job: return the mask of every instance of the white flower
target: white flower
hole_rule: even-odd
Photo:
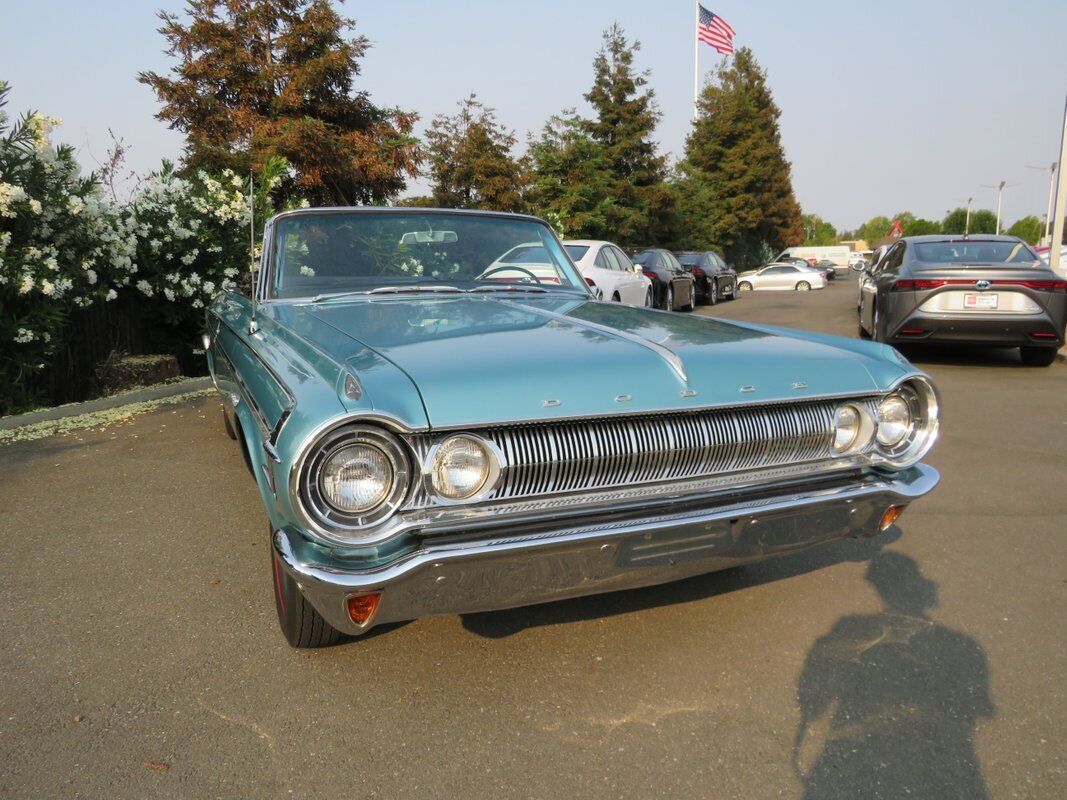
[[[72,215],[78,215],[84,207],[84,201],[79,196],[73,195],[69,197],[67,205],[68,209]]]
[[[43,279],[41,283],[40,287],[43,294],[47,296],[52,296],[55,292],[55,285],[47,279]]]
[[[35,281],[31,275],[26,274],[22,276],[19,288],[19,294],[22,295],[29,293],[35,286]]]
[[[213,295],[215,290],[215,284],[210,281],[205,281],[202,286],[204,292],[209,295]]]
[[[10,209],[11,204],[25,200],[27,196],[25,191],[21,186],[0,182],[0,217],[16,217],[16,212]]]
[[[90,269],[86,269],[86,277],[90,285],[95,285],[97,281],[97,273],[93,269],[89,268]]]
[[[34,333],[30,330],[23,328],[19,328],[14,338],[14,342],[22,344],[32,342],[36,338]]]
[[[148,281],[142,279],[137,282],[136,287],[140,291],[147,296],[151,297],[153,293],[152,288]]]
[[[167,300],[173,302],[175,299],[175,293],[171,288],[167,287],[163,289],[164,296],[165,295]]]
[[[305,265],[300,267],[300,274],[306,276],[310,277],[314,277],[315,273],[314,269]]]
[[[40,214],[42,210],[42,205],[38,200],[30,198],[28,202],[31,212],[35,214]]]
[[[105,301],[112,301],[117,298],[117,294],[114,289],[110,289],[105,296]]]

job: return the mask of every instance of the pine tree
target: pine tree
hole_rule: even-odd
[[[523,209],[521,166],[512,155],[516,137],[498,123],[493,109],[485,106],[473,94],[459,103],[459,111],[454,115],[437,115],[426,137],[430,177],[433,183],[432,200],[434,206],[448,208],[475,208],[503,211],[519,211]]]
[[[549,120],[538,139],[531,140],[528,147],[528,164],[533,180],[529,190],[529,202],[536,213],[558,216],[568,236],[607,239],[634,245],[658,244],[671,216],[673,198],[666,185],[666,159],[658,154],[653,135],[660,116],[652,90],[647,88],[648,72],[638,72],[632,61],[641,44],[630,43],[617,23],[603,33],[604,44],[594,60],[594,85],[584,97],[593,108],[593,117],[587,119],[569,109]]]
[[[160,32],[168,42],[167,53],[179,60],[168,76],[142,71],[137,80],[153,88],[163,107],[156,116],[187,135],[183,163],[185,170],[230,168],[242,173],[261,166],[271,156],[285,157],[295,170],[293,192],[319,204],[382,203],[395,196],[417,172],[420,150],[411,132],[417,115],[373,105],[367,93],[353,89],[360,62],[370,43],[362,36],[351,36],[355,21],[341,16],[328,0],[188,0],[187,20],[162,11]]]
[[[713,246],[722,249],[728,261],[744,266],[764,258],[768,252],[800,243],[805,238],[801,212],[792,188],[790,163],[785,159],[778,123],[780,112],[767,85],[766,76],[748,48],[739,49],[732,60],[723,64],[699,96],[699,117],[686,141],[684,158],[680,166],[680,178],[674,186],[679,201],[679,245],[698,248]]]
[[[609,231],[607,218],[612,202],[609,194],[610,176],[602,148],[586,133],[585,122],[571,110],[566,110],[547,121],[539,138],[529,141],[525,163],[526,171],[531,181],[527,189],[530,211],[541,216],[558,220],[566,236],[574,238],[615,238]]]

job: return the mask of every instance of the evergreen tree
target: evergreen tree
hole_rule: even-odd
[[[660,118],[653,91],[648,86],[648,72],[639,72],[634,65],[634,54],[641,48],[638,42],[630,43],[617,23],[603,33],[603,45],[594,60],[594,86],[583,96],[592,107],[593,117],[586,119],[569,110],[549,120],[538,139],[531,140],[528,147],[528,164],[532,177],[528,198],[536,213],[557,215],[569,236],[609,239],[639,246],[661,242],[671,218],[673,197],[666,184],[666,158],[658,154],[653,135]]]
[[[295,170],[293,192],[319,204],[382,203],[396,195],[417,172],[420,151],[411,131],[417,115],[375,106],[366,93],[353,89],[360,62],[369,45],[364,36],[351,36],[355,21],[341,16],[328,0],[188,0],[186,20],[167,12],[159,12],[168,53],[179,61],[167,77],[150,71],[140,73],[137,80],[153,88],[163,107],[156,116],[187,135],[183,165],[187,170],[232,168],[240,174],[261,166],[271,156],[284,156]]]
[[[697,248],[714,246],[722,249],[728,261],[743,265],[762,259],[768,251],[798,244],[805,238],[800,209],[792,189],[790,164],[785,158],[778,125],[780,112],[767,85],[766,76],[748,48],[739,48],[732,61],[722,64],[699,98],[700,115],[687,139],[676,188],[679,198],[680,245]]]
[[[527,194],[531,213],[558,219],[566,236],[576,238],[615,237],[609,234],[607,218],[612,202],[609,192],[610,178],[603,151],[586,132],[584,121],[571,110],[566,110],[560,114],[553,116],[545,125],[539,138],[529,140],[525,162],[526,170],[530,178]]]
[[[438,115],[426,136],[430,178],[433,182],[432,201],[435,206],[447,208],[476,208],[504,211],[521,211],[523,207],[521,168],[511,154],[515,143],[514,134],[504,129],[497,121],[493,110],[481,104],[473,93],[459,104],[459,110],[454,116]]]

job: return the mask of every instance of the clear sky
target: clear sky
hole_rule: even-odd
[[[704,4],[733,24],[739,45],[750,46],[765,69],[781,112],[782,135],[800,204],[842,228],[854,227],[875,214],[906,210],[935,219],[975,195],[977,206],[994,207],[994,192],[979,185],[1008,180],[1003,215],[1008,222],[1026,214],[1045,214],[1049,174],[1025,168],[1056,161],[1067,76],[1067,0],[899,0],[893,4],[842,0],[706,0]],[[616,19],[643,46],[637,64],[649,70],[663,116],[657,137],[664,152],[679,155],[691,121],[694,9],[690,0],[464,0],[348,1],[343,8],[373,44],[356,84],[378,103],[420,112],[423,125],[473,90],[524,140],[551,114],[571,105],[582,108],[601,31]],[[130,166],[143,172],[180,153],[181,137],[153,118],[157,105],[150,91],[135,81],[137,70],[169,68],[154,16],[156,8],[182,9],[179,0],[3,0],[0,30],[0,75],[14,85],[10,110],[34,108],[64,119],[59,137],[76,146],[87,170],[107,151],[109,128],[131,145]],[[702,44],[701,67],[709,70],[720,56]]]

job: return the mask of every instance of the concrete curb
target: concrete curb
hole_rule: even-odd
[[[210,377],[201,377],[135,390],[103,398],[15,415],[0,417],[0,430],[7,430],[44,422],[54,421],[75,416],[102,411],[130,404],[158,400],[210,388],[212,384]]]

